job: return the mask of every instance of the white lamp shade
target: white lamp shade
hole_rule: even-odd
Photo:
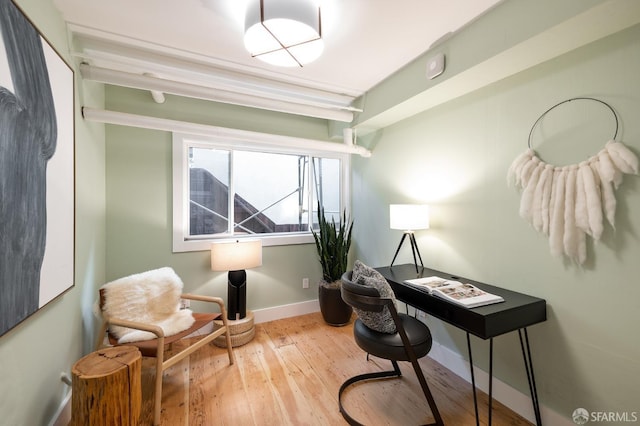
[[[408,231],[427,229],[429,228],[429,210],[428,205],[400,204],[390,204],[390,228],[399,230]]]
[[[321,37],[319,8],[316,0],[251,0],[249,4],[245,18],[245,33],[244,40],[245,48],[255,57],[273,65],[282,66],[298,66],[310,63],[320,56],[324,48],[324,44]]]
[[[214,271],[232,271],[248,269],[262,265],[262,241],[258,239],[250,239],[246,240],[238,239],[213,242],[211,246],[211,269]]]

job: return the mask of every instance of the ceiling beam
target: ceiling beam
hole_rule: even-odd
[[[573,0],[573,5],[567,1],[563,16],[556,11],[556,0],[536,0],[536,2],[505,2],[471,25],[426,53],[379,85],[370,90],[363,98],[365,112],[356,117],[352,127],[357,128],[361,135],[383,128],[525,70],[575,49],[640,23],[640,0],[621,0],[595,1]],[[448,69],[440,76],[428,81],[425,75],[427,60],[437,52],[446,52]],[[545,14],[545,20],[534,20],[536,11]],[[532,24],[539,21],[547,26],[541,30]],[[479,49],[478,39],[484,40],[484,52]],[[397,99],[398,93],[404,93],[404,99]],[[547,3],[553,3],[554,7],[547,7]]]
[[[234,146],[240,147],[244,144],[258,144],[274,146],[281,148],[291,148],[297,150],[303,149],[321,152],[335,152],[355,154],[365,157],[371,157],[371,151],[363,147],[354,144],[350,132],[345,132],[344,143],[336,143],[304,138],[234,129],[190,122],[106,110],[83,107],[82,114],[85,120],[102,123],[119,125],[204,136],[222,137],[229,141],[234,142]]]
[[[276,95],[270,98],[261,97],[251,93],[241,93],[161,78],[150,75],[138,74],[81,64],[80,71],[83,79],[113,85],[158,92],[180,96],[262,109],[344,122],[351,122],[354,114],[350,110],[333,105],[328,105],[317,102],[299,103],[282,100]]]

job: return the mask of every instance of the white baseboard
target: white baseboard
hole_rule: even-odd
[[[531,398],[494,377],[493,382],[493,398],[506,406],[526,419],[535,424],[535,417]],[[471,376],[468,362],[459,354],[434,341],[432,348],[428,356],[441,364],[471,384]],[[543,424],[547,424],[561,426],[576,426],[569,418],[563,417],[554,411],[541,405],[541,416]],[[474,375],[477,388],[488,394],[489,377],[488,373],[474,366]],[[487,413],[480,413],[481,418]]]
[[[261,323],[297,316],[303,315],[315,312],[319,312],[319,303],[317,299],[316,300],[308,301],[262,309],[252,311],[254,315],[254,323]],[[188,338],[204,334],[208,334],[212,332],[213,328],[212,324],[205,326],[199,330],[187,336]]]
[[[49,426],[67,426],[71,421],[71,400],[72,392],[70,389],[69,391],[62,401],[58,409],[49,424]]]
[[[303,315],[315,312],[319,312],[319,300],[313,300],[268,308],[255,310],[253,311],[255,323],[261,323],[286,318]]]

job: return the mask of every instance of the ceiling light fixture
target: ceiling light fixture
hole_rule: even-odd
[[[245,47],[252,56],[273,65],[287,67],[302,66],[315,60],[320,56],[324,48],[324,43],[322,39],[320,9],[316,0],[252,0],[247,9],[245,20],[245,32],[244,41]]]

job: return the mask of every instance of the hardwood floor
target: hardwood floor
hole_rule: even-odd
[[[338,410],[337,396],[340,385],[349,377],[366,372],[391,369],[389,361],[373,358],[366,360],[366,355],[353,341],[352,326],[334,327],[326,325],[318,313],[256,325],[256,336],[253,341],[235,349],[236,363],[230,366],[225,351],[214,346],[208,346],[165,372],[162,403],[162,425],[347,425]],[[344,404],[351,415],[365,425],[417,425],[434,421],[410,363],[400,363],[404,378],[365,382],[353,386],[345,393]],[[446,425],[475,425],[471,385],[426,356],[420,362],[441,414]],[[153,369],[151,360],[145,359],[143,363],[143,401],[142,424],[151,424],[152,415]],[[532,424],[494,400],[493,424],[498,426]],[[479,392],[481,424],[486,424],[487,396]]]

